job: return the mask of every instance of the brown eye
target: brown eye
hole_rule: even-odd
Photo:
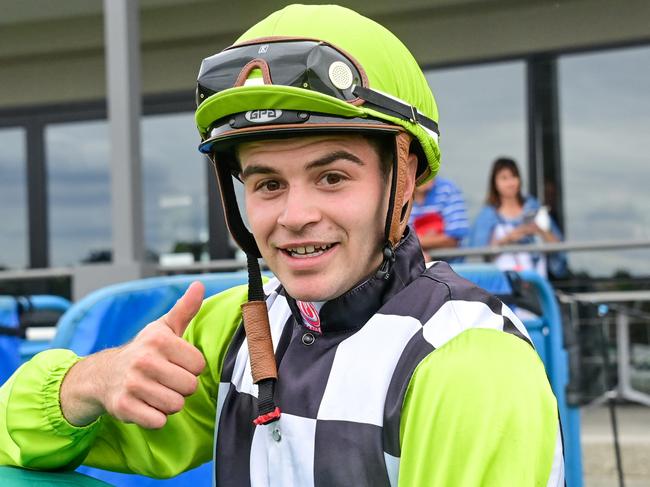
[[[279,183],[276,181],[267,181],[269,182],[265,183],[265,187],[267,191],[277,191],[280,187]]]
[[[281,187],[279,182],[275,180],[268,180],[260,182],[257,186],[257,189],[262,191],[269,192],[273,192],[278,191]]]
[[[341,175],[336,173],[330,173],[325,176],[325,180],[328,185],[334,185],[342,181],[342,179],[343,179]]]

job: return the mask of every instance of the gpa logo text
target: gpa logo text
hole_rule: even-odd
[[[246,112],[245,115],[246,120],[253,123],[266,123],[278,119],[282,115],[282,111],[278,109],[259,109]]]

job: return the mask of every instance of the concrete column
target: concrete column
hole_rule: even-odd
[[[120,266],[144,261],[144,245],[140,135],[141,97],[139,25],[138,0],[104,0],[104,17],[109,129],[110,137],[110,160],[113,264]]]
[[[73,299],[77,300],[94,290],[114,283],[137,279],[154,274],[155,267],[144,262],[144,238],[140,130],[141,106],[139,15],[137,0],[104,0],[104,28],[106,59],[107,103],[109,127],[112,225],[112,263],[78,266],[73,268]]]

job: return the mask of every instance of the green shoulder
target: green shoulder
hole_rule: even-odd
[[[546,485],[552,467],[559,425],[556,401],[549,384],[542,361],[530,345],[518,337],[498,330],[474,328],[463,332],[427,356],[417,367],[409,383],[403,407],[400,427],[401,453],[399,485],[463,486],[476,485],[494,486],[511,485],[525,486]]]

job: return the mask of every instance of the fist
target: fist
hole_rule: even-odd
[[[145,327],[131,342],[117,350],[112,359],[104,396],[102,402],[106,411],[116,418],[126,422],[132,422],[147,428],[159,428],[165,425],[168,416],[181,410],[184,405],[184,398],[190,395],[196,390],[199,376],[205,366],[205,361],[201,352],[182,338],[183,333],[191,320],[198,311],[202,301],[204,290],[202,283],[194,282],[168,313]]]
[[[196,390],[199,376],[206,364],[202,352],[182,338],[184,331],[201,306],[205,287],[199,282],[194,282],[168,313],[148,325],[129,343],[121,347],[100,352],[83,359],[72,367],[64,379],[60,392],[62,412],[68,421],[76,425],[88,424],[105,412],[122,421],[153,429],[162,427],[166,424],[167,416],[182,410],[186,398]]]

